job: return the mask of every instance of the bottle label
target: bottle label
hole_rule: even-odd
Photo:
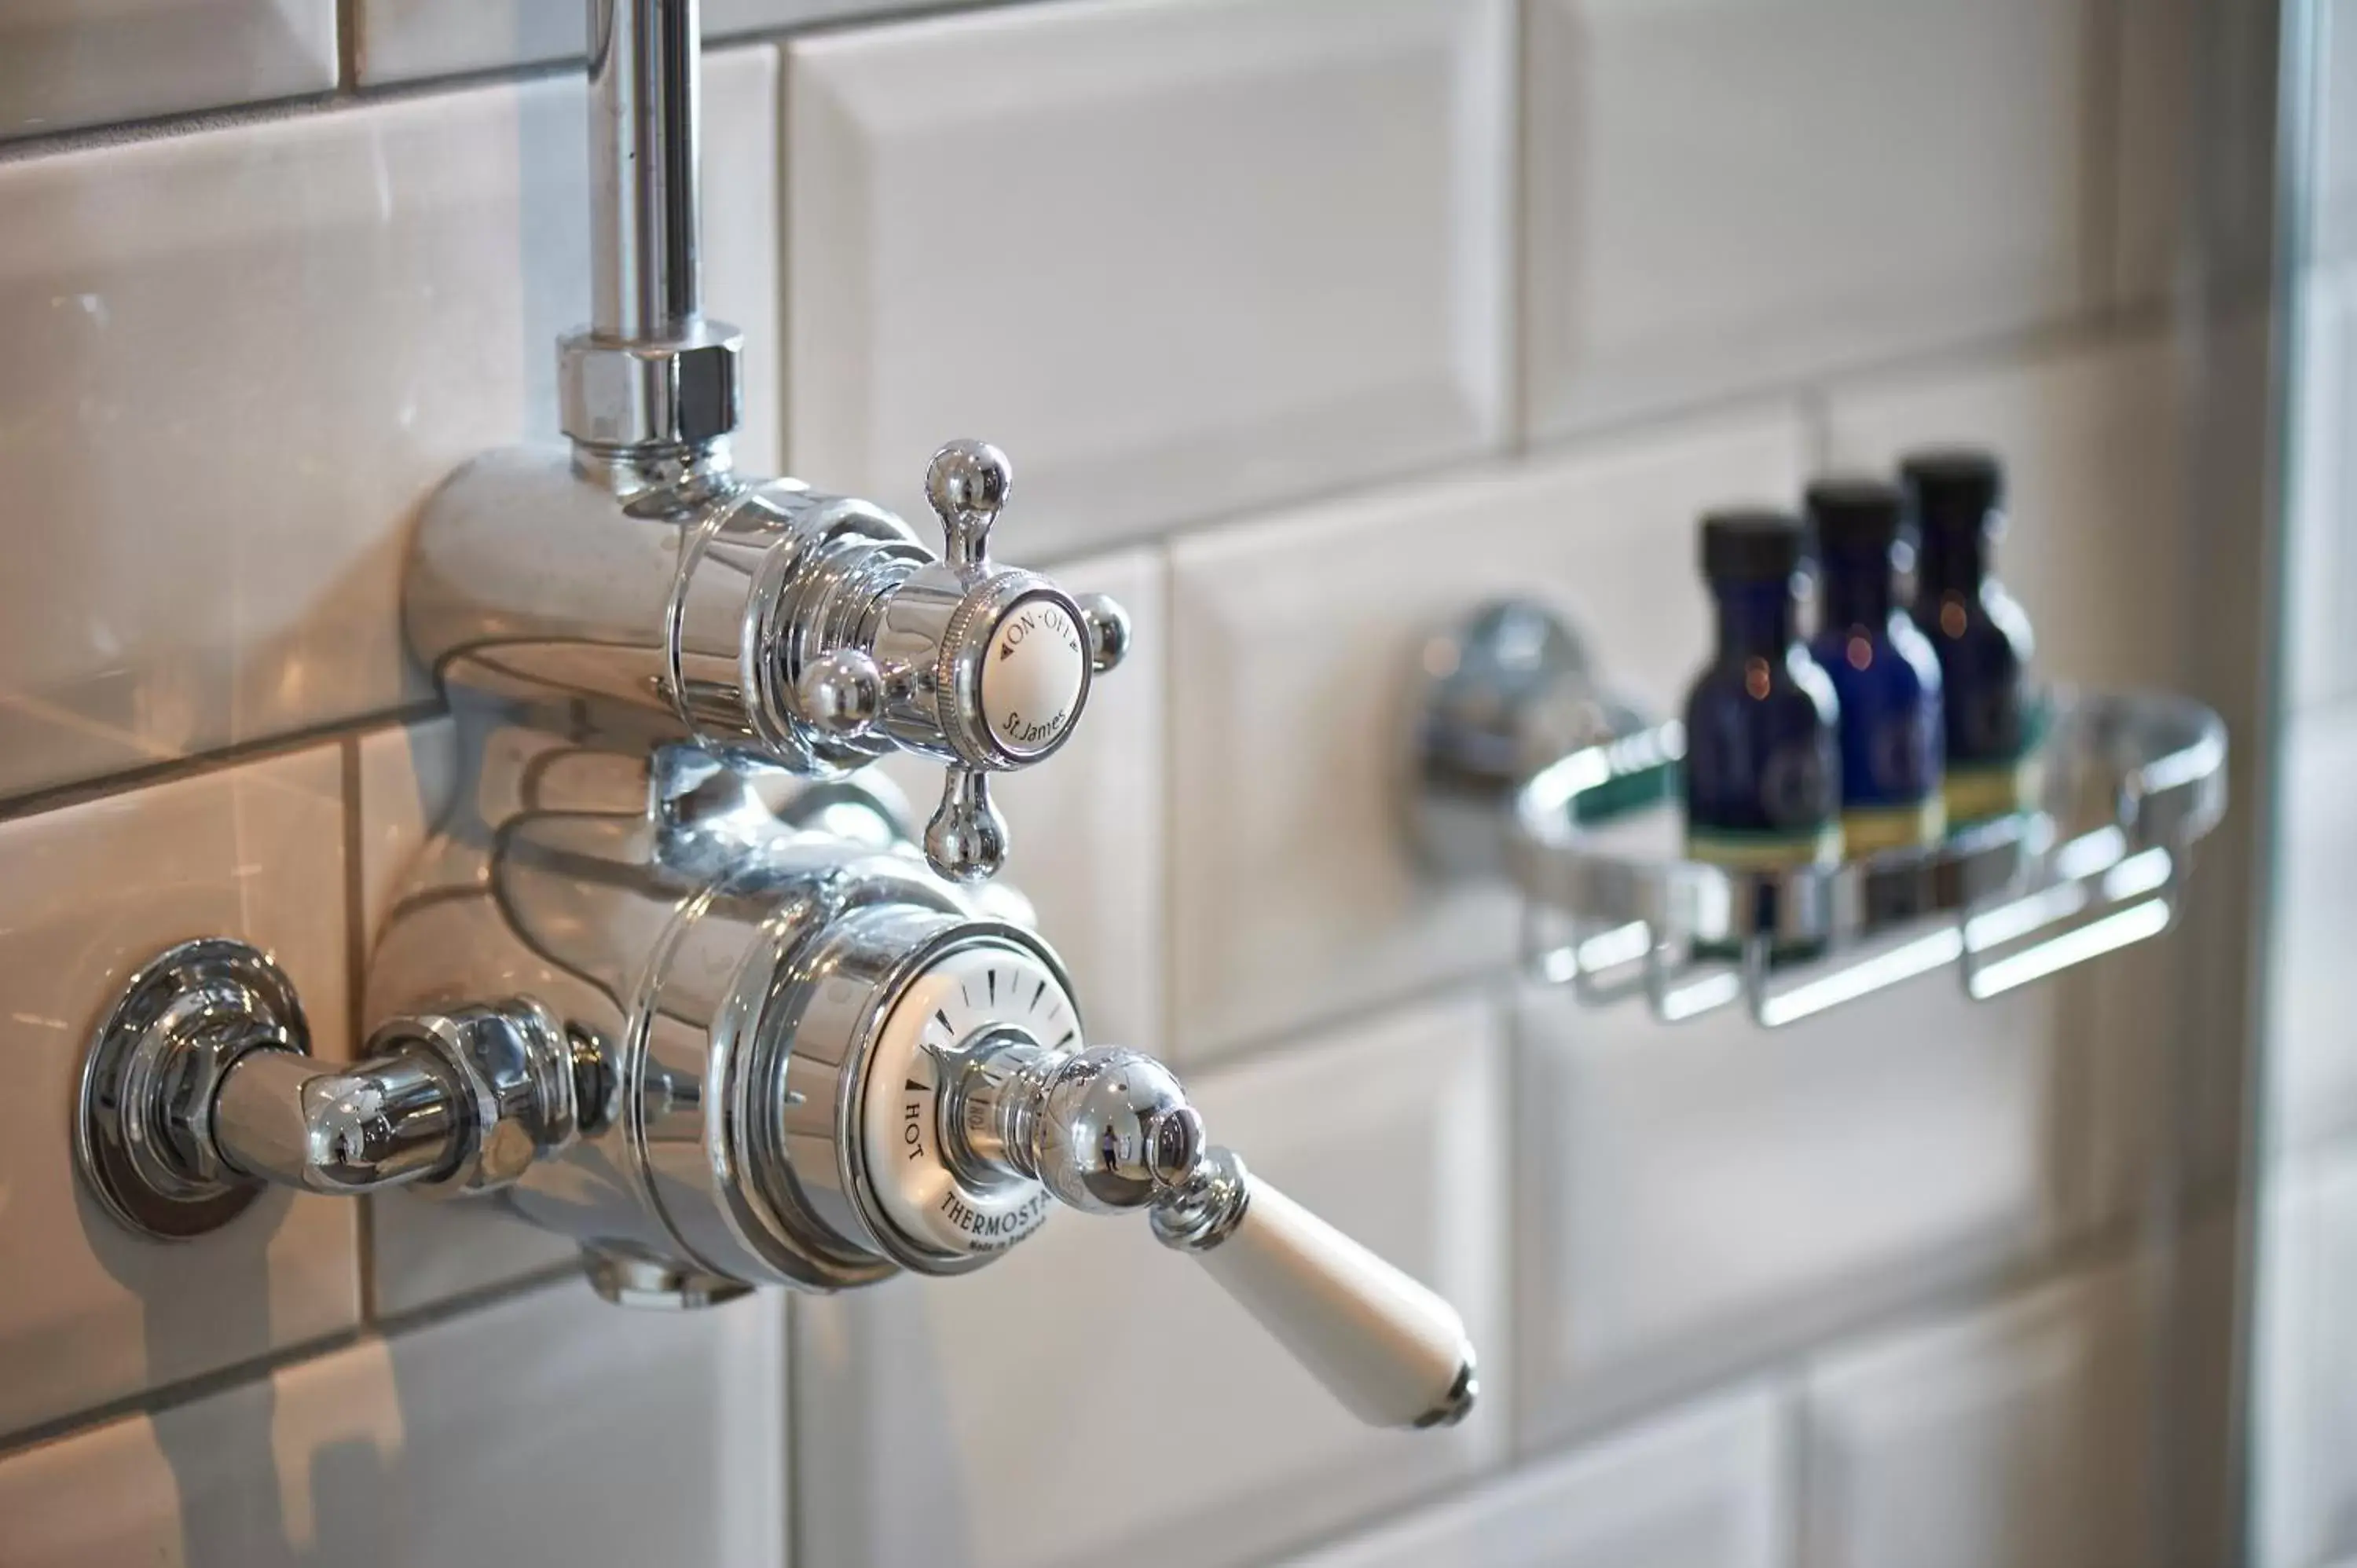
[[[1689,825],[1686,843],[1689,858],[1731,870],[1765,871],[1838,865],[1845,848],[1839,824],[1828,822],[1803,832],[1762,832],[1717,829]]]
[[[1943,792],[1947,817],[1951,824],[1963,826],[2003,817],[2032,809],[2043,795],[2042,755],[2035,753],[2012,762],[1951,767],[1945,778]]]
[[[1846,852],[1852,856],[1866,856],[1900,848],[1917,847],[1938,841],[1944,831],[1946,815],[1942,796],[1935,794],[1911,801],[1885,805],[1851,805],[1843,811],[1842,823]]]
[[[2020,705],[2018,746],[2002,756],[1960,763],[1951,757],[1943,785],[1946,811],[1950,825],[1964,826],[2034,809],[2044,796],[2044,743],[2050,717],[2045,702],[2028,698]]]

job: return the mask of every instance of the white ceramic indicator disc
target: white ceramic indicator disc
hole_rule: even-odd
[[[1078,1048],[1082,1043],[1074,1002],[1035,955],[994,940],[952,949],[909,983],[880,1025],[869,1061],[863,1107],[863,1154],[869,1179],[886,1214],[905,1238],[930,1251],[962,1256],[1000,1251],[1024,1239],[1044,1220],[1051,1199],[1039,1183],[1016,1180],[981,1188],[958,1180],[942,1158],[938,1112],[942,1054],[996,1026],[1017,1028],[1050,1048]]]
[[[1086,686],[1088,656],[1082,629],[1063,604],[1043,596],[1024,599],[1001,618],[984,654],[979,693],[985,720],[997,744],[1014,756],[1029,757],[1049,749],[1071,725]]]

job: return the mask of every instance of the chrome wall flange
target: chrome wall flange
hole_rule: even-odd
[[[131,977],[97,1031],[81,1073],[75,1128],[77,1166],[91,1190],[114,1218],[139,1234],[160,1240],[186,1240],[219,1229],[243,1213],[267,1185],[221,1162],[209,1132],[214,1099],[231,1065],[253,1049],[310,1053],[308,1026],[292,981],[265,951],[239,940],[209,937],[183,942],[166,950]]]
[[[1409,701],[1403,806],[1409,842],[1428,872],[1450,881],[1502,875],[1506,869],[1512,804],[1523,785],[1541,768],[1565,755],[1635,733],[1646,725],[1641,712],[1601,683],[1584,636],[1569,616],[1538,600],[1506,598],[1483,602],[1427,638],[1420,647]]]

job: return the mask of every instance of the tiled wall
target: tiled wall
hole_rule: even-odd
[[[0,1564],[120,1563],[1176,1565],[2081,1568],[2223,1562],[2223,1412],[2190,1405],[2179,1375],[2224,1362],[2233,1248],[2204,1218],[2204,1171],[2181,1079],[2201,1034],[2171,1003],[2187,946],[1977,1008],[1938,978],[1774,1036],[1724,1019],[1672,1030],[1514,984],[1512,904],[1493,888],[1436,889],[1403,852],[1391,786],[1402,682],[1426,628],[1489,592],[1539,591],[1576,612],[1624,685],[1667,706],[1704,652],[1693,516],[1935,438],[1991,441],[2013,462],[2017,528],[2004,557],[2057,677],[2157,684],[2189,678],[2179,610],[2201,601],[2203,321],[2250,305],[2246,232],[2208,223],[2219,122],[2265,148],[2266,51],[2211,92],[2221,5],[2163,0],[1074,0],[878,18],[856,0],[709,0],[705,140],[710,298],[750,349],[745,459],[911,508],[925,456],[952,434],[1001,442],[1019,471],[1001,547],[1129,603],[1141,646],[1058,762],[1009,785],[1020,879],[1082,978],[1099,1032],[1167,1052],[1254,1165],[1454,1298],[1483,1346],[1483,1408],[1457,1432],[1405,1437],[1356,1428],[1210,1286],[1130,1228],[1071,1219],[975,1278],[655,1318],[597,1307],[551,1242],[484,1210],[276,1197],[206,1241],[156,1249],[116,1234],[69,1176],[65,1110],[83,1036],[120,978],[168,939],[221,929],[274,946],[300,979],[328,1053],[345,1052],[369,929],[450,781],[447,736],[394,623],[405,528],[436,479],[479,447],[553,434],[553,338],[585,312],[582,132],[575,0],[36,0],[0,21]]]

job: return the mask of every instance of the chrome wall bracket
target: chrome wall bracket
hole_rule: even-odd
[[[264,1189],[264,1184],[229,1167],[216,1156],[209,1127],[221,1081],[246,1052],[267,1049],[308,1057],[308,1026],[293,983],[266,952],[237,940],[205,939],[181,943],[161,953],[131,978],[102,1023],[83,1061],[75,1125],[75,1154],[89,1187],[116,1220],[154,1240],[177,1240],[208,1233],[237,1218]]]
[[[2041,798],[2035,810],[1952,832],[1940,843],[1818,867],[1740,872],[1687,857],[1678,801],[1685,737],[1678,722],[1653,723],[1599,686],[1576,628],[1549,607],[1517,599],[1481,606],[1426,647],[1408,752],[1407,831],[1437,875],[1506,875],[1524,897],[1524,960],[1534,974],[1598,1005],[1637,1000],[1671,1023],[1739,1004],[1766,1027],[1791,1024],[1923,973],[1953,968],[1969,996],[1982,1000],[2167,931],[2179,911],[2193,844],[2217,823],[2225,809],[2226,735],[2217,716],[2195,702],[2161,693],[2050,693]]]
[[[451,1192],[488,1192],[512,1183],[533,1161],[568,1146],[579,1127],[576,1072],[593,1074],[551,1016],[524,1001],[395,1019],[369,1041],[366,1061],[349,1069],[317,1061],[294,984],[268,954],[242,942],[213,937],[169,948],[131,979],[102,1026],[85,1060],[77,1112],[77,1157],[89,1187],[121,1222],[153,1240],[187,1240],[229,1224],[272,1182],[311,1191],[357,1195],[422,1181]]]

